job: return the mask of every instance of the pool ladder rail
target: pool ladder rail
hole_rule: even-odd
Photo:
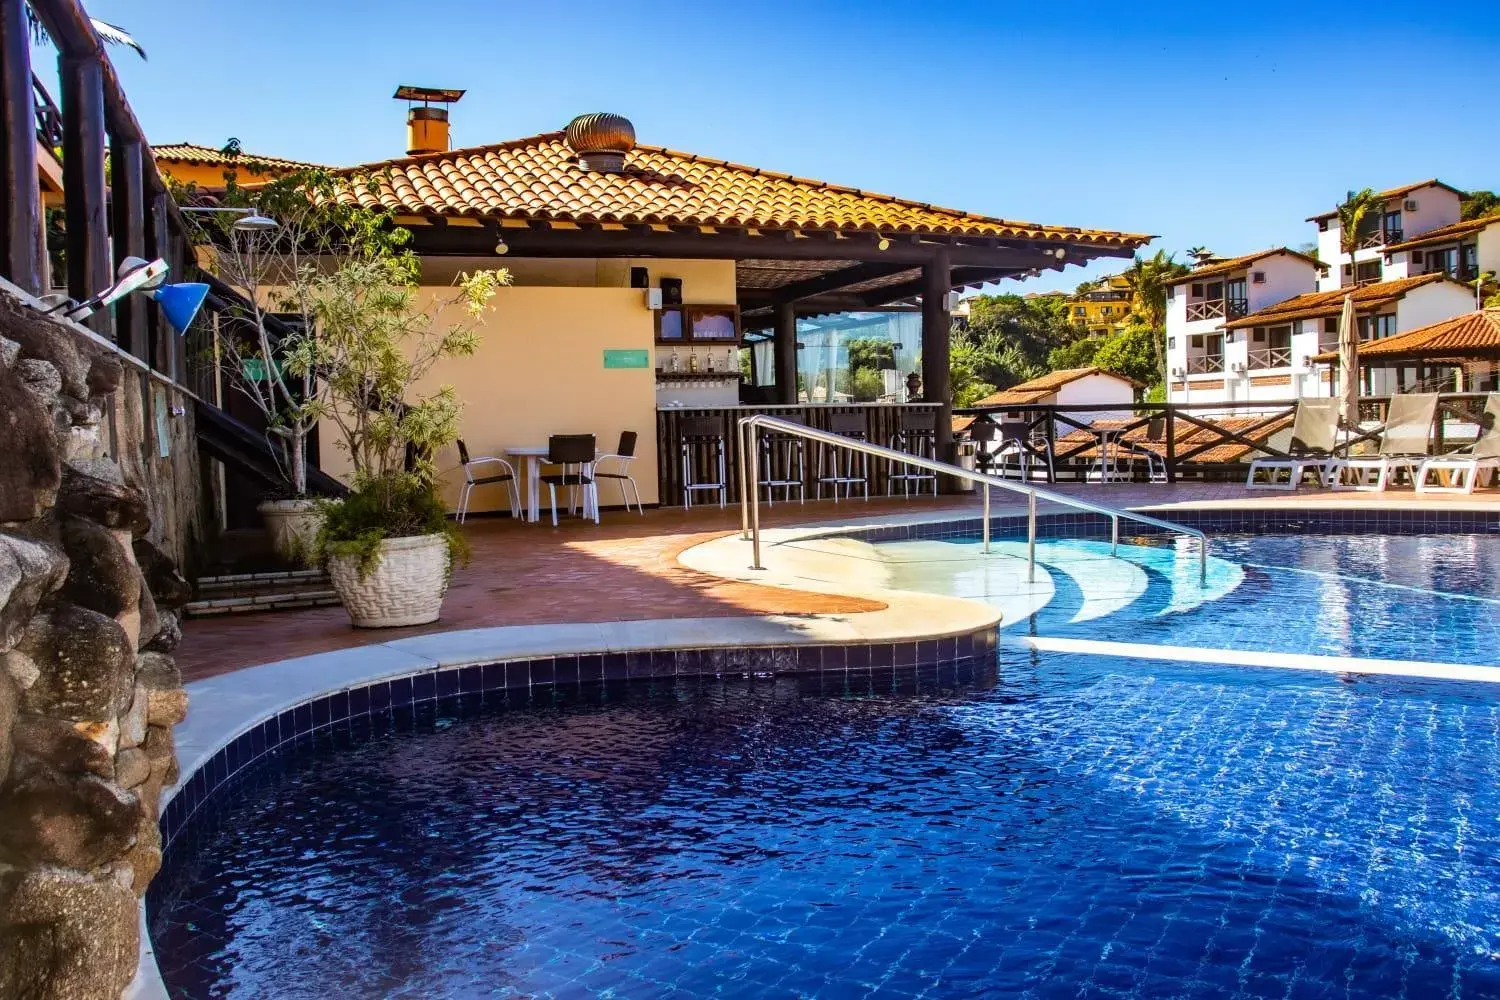
[[[1029,583],[1035,581],[1038,499],[1108,517],[1111,522],[1111,555],[1118,553],[1119,527],[1122,518],[1198,539],[1200,585],[1205,583],[1210,540],[1201,530],[1123,508],[1118,508],[982,473],[763,414],[755,414],[738,420],[740,442],[738,467],[741,511],[741,537],[752,542],[752,570],[762,570],[759,513],[759,492],[761,484],[758,433],[764,429],[887,460],[896,464],[914,467],[974,482],[982,487],[983,502],[982,525],[983,552],[989,555],[991,527],[990,509],[991,487],[1027,496],[1028,502],[1027,555]]]

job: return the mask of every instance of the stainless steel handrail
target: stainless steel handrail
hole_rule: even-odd
[[[738,420],[740,443],[738,465],[743,538],[752,542],[752,569],[761,570],[759,508],[760,469],[757,430],[764,428],[864,454],[974,482],[984,487],[982,520],[983,552],[990,552],[990,487],[1028,496],[1028,581],[1034,581],[1038,499],[1106,516],[1111,520],[1111,553],[1118,552],[1119,520],[1123,518],[1199,539],[1200,585],[1205,582],[1209,542],[1207,535],[1200,530],[1126,509],[1116,508],[978,472],[763,414],[756,414]]]

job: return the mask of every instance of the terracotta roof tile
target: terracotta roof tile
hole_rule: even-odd
[[[1494,225],[1500,225],[1500,215],[1462,221],[1423,233],[1403,242],[1386,246],[1385,253],[1416,248],[1458,239],[1471,234],[1477,233]]]
[[[1126,248],[1144,246],[1150,236],[999,219],[646,145],[637,145],[627,158],[624,173],[584,173],[559,131],[482,147],[408,157],[343,169],[344,174],[367,174],[372,181],[351,198],[364,206],[405,213],[598,222],[686,224],[756,228],[854,231],[1032,239]]]
[[[1298,295],[1225,324],[1225,329],[1237,329],[1305,319],[1339,315],[1346,295],[1351,290],[1342,288],[1333,290]],[[1445,274],[1435,273],[1357,286],[1353,290],[1356,312],[1367,312],[1400,298],[1417,287],[1443,281],[1452,281]]]
[[[238,157],[231,157],[214,148],[188,143],[172,143],[153,146],[152,151],[156,160],[160,162],[197,163],[213,165],[254,164],[287,169],[308,168],[318,166],[311,163],[246,152],[241,152]]]
[[[1362,362],[1368,359],[1442,361],[1500,357],[1500,309],[1491,308],[1477,311],[1360,345],[1359,356]],[[1317,355],[1313,361],[1337,361],[1338,351]]]
[[[1186,274],[1169,280],[1165,284],[1176,285],[1231,273],[1242,268],[1248,267],[1255,262],[1274,255],[1284,254],[1310,263],[1325,271],[1328,266],[1316,258],[1282,247],[1274,247],[1262,251],[1217,261],[1213,261]]]

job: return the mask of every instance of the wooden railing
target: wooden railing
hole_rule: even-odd
[[[1290,347],[1284,348],[1265,348],[1249,350],[1247,357],[1247,367],[1252,370],[1282,367],[1287,367],[1291,365],[1292,352]]]
[[[1224,356],[1220,354],[1204,354],[1187,358],[1186,369],[1186,374],[1207,374],[1220,373],[1224,371]]]
[[[1243,298],[1232,298],[1189,302],[1187,306],[1187,321],[1196,321],[1225,318],[1232,319],[1242,317],[1248,313],[1248,301]]]
[[[37,141],[50,150],[61,148],[63,140],[63,120],[61,111],[54,102],[39,79],[32,75]]]
[[[738,461],[737,420],[759,412],[793,421],[821,430],[831,430],[831,417],[836,414],[857,414],[863,418],[865,439],[871,443],[890,447],[901,429],[903,413],[935,413],[939,405],[932,403],[899,404],[832,404],[670,408],[657,411],[659,496],[662,506],[683,505],[682,445],[684,422],[707,419],[721,429],[728,475],[728,499],[732,502],[740,498],[734,474]],[[816,446],[805,446],[802,461],[802,487],[808,499],[816,497],[818,476]],[[699,447],[692,450],[691,460],[695,463],[694,481],[711,481],[719,475],[709,449]],[[869,492],[872,497],[886,494],[890,470],[881,462],[869,463]],[[717,504],[717,495],[695,491],[692,504]],[[855,487],[854,496],[863,496],[863,488]],[[778,487],[775,497],[779,501],[785,492]],[[778,456],[776,461],[784,463],[784,456]],[[787,472],[780,467],[775,473]]]
[[[1055,472],[1047,481],[1087,481],[1098,476],[1100,451],[1106,431],[1114,453],[1114,464],[1128,480],[1150,482],[1153,469],[1165,468],[1167,481],[1194,480],[1243,480],[1247,462],[1256,457],[1282,457],[1296,410],[1296,400],[1264,401],[1239,400],[1204,403],[1146,403],[1069,405],[1033,405],[960,409],[953,412],[996,424],[997,439],[1002,436],[1021,441],[1033,475],[1046,473],[1049,452]],[[1444,440],[1448,424],[1477,425],[1488,397],[1484,394],[1443,394],[1434,424],[1431,451],[1436,455],[1466,442]],[[1361,428],[1340,437],[1342,447],[1378,442],[1389,398],[1373,397],[1359,400]],[[1020,474],[1021,463],[1008,459],[989,470],[1001,475]]]

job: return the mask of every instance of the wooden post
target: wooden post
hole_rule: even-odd
[[[144,258],[147,252],[141,142],[112,137],[110,152],[112,243],[115,272],[126,257]],[[117,302],[114,309],[117,341],[122,348],[149,364],[152,360],[151,340],[147,317],[147,300],[142,294],[133,294]]]
[[[145,255],[148,259],[167,258],[169,250],[168,209],[166,193],[150,193],[144,201],[145,214],[144,229],[146,245]],[[150,362],[153,368],[180,382],[185,382],[182,372],[174,369],[174,346],[170,338],[175,336],[157,308],[148,308],[146,312],[148,336],[151,347]],[[184,280],[174,272],[169,272],[168,281]]]
[[[102,67],[97,53],[86,57],[61,56],[59,62],[64,132],[63,151],[64,189],[67,236],[68,295],[80,303],[112,284],[106,208],[104,157],[105,153],[105,129]],[[113,340],[113,323],[109,309],[99,310],[86,320],[88,326]]]
[[[938,247],[923,268],[922,329],[922,376],[924,401],[940,404],[936,412],[935,447],[937,460],[952,464],[955,460],[952,431],[952,399],[950,373],[950,349],[951,315],[948,305],[951,274],[951,259],[947,247]],[[952,490],[953,483],[945,483],[945,493]]]
[[[774,314],[774,360],[775,382],[777,388],[776,397],[780,404],[793,404],[797,402],[797,339],[795,309],[792,302],[777,304]]]
[[[1166,437],[1165,446],[1165,462],[1167,484],[1175,484],[1177,480],[1177,468],[1175,438],[1175,416],[1177,404],[1165,403],[1165,419],[1164,432]]]
[[[30,34],[24,0],[0,0],[0,119],[5,133],[0,141],[0,181],[6,194],[0,200],[0,273],[27,292],[37,296],[44,293],[38,237],[42,223],[36,149],[36,126],[30,55]]]

